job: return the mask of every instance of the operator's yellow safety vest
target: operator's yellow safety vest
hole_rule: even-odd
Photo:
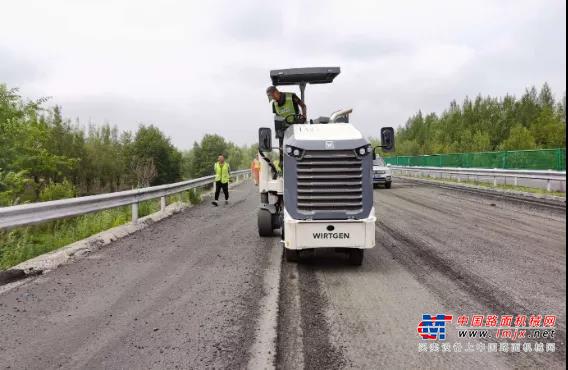
[[[280,161],[277,159],[273,161],[273,163],[278,173],[282,172],[280,165]]]
[[[285,118],[290,115],[297,114],[296,110],[294,108],[293,97],[293,93],[283,93],[285,96],[285,101],[283,105],[279,106],[278,102],[275,101],[273,104],[274,108],[275,111],[278,116]]]
[[[230,167],[228,163],[226,162],[222,165],[218,162],[216,162],[214,166],[215,178],[215,182],[219,181],[222,183],[228,183],[230,178]]]

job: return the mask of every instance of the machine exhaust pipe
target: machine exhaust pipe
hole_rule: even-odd
[[[337,119],[340,117],[347,116],[352,113],[353,109],[351,108],[347,109],[345,109],[334,112],[331,116],[329,122],[331,123],[335,123],[336,119]]]

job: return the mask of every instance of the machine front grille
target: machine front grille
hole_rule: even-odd
[[[297,163],[297,170],[298,192],[297,196],[298,210],[306,212],[329,211],[347,211],[351,212],[363,209],[363,176],[361,159],[356,155],[354,150],[342,150],[340,151],[306,151],[301,159]]]

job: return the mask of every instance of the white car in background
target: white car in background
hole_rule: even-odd
[[[385,164],[384,159],[378,156],[373,161],[373,187],[377,187],[382,184],[386,189],[390,189],[392,185],[392,171],[389,165]]]

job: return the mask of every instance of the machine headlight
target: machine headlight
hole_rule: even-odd
[[[288,155],[294,157],[299,158],[302,156],[303,152],[303,150],[292,146],[286,146],[285,150]]]
[[[369,144],[362,147],[355,149],[355,154],[360,157],[362,157],[372,152],[372,148]]]

